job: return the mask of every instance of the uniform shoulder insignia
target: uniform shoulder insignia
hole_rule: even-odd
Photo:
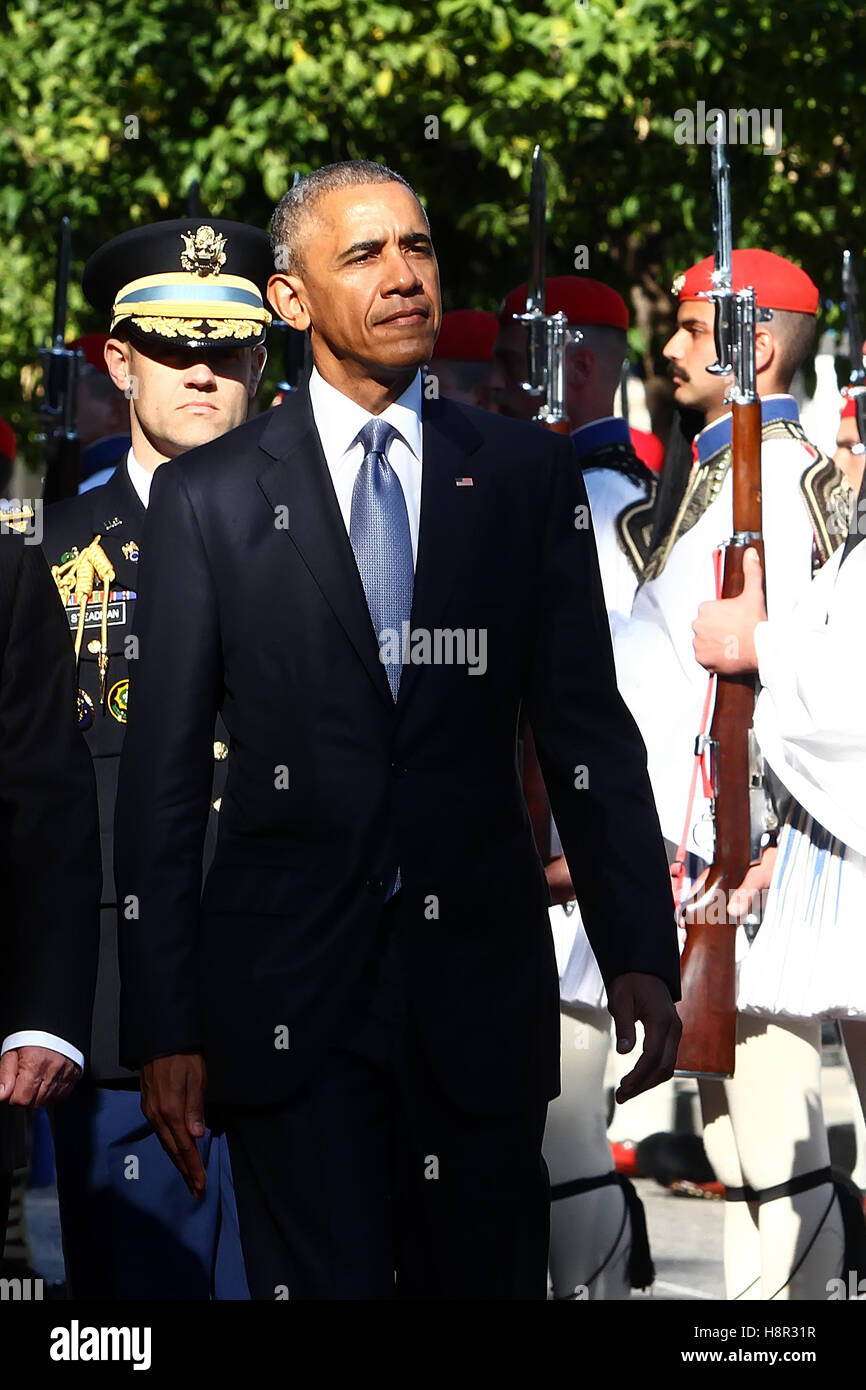
[[[639,582],[643,582],[646,567],[650,554],[650,545],[654,520],[654,507],[657,485],[653,478],[646,497],[628,504],[618,515],[615,522],[616,535],[620,549],[625,553]]]
[[[854,503],[854,494],[847,479],[831,458],[814,449],[817,456],[801,475],[800,489],[813,529],[816,569],[823,565],[847,537]]]
[[[34,516],[34,508],[28,504],[20,504],[13,500],[0,509],[0,524],[5,530],[20,534],[29,533]]]

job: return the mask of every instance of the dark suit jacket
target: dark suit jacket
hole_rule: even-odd
[[[130,716],[119,781],[116,859],[119,902],[133,898],[137,915],[121,917],[122,1051],[129,1065],[176,1051],[204,1050],[213,1099],[261,1104],[286,1097],[364,1005],[388,885],[399,865],[408,916],[411,1009],[432,1065],[451,1094],[476,1108],[498,1109],[558,1092],[558,992],[543,873],[532,838],[516,766],[515,739],[520,702],[527,706],[557,825],[604,978],[629,970],[654,972],[678,992],[679,966],[667,866],[637,729],[619,697],[584,486],[570,440],[443,400],[425,402],[421,514],[412,629],[483,629],[487,670],[473,675],[465,664],[405,665],[395,707],[305,389],[280,407],[157,470],[148,514],[137,624],[142,653],[130,687]],[[216,856],[200,903],[200,865],[210,777],[210,720],[220,708],[232,741]]]
[[[96,966],[100,873],[94,778],[87,750],[76,726],[75,673],[68,627],[49,571],[40,549],[13,535],[0,535],[0,837],[6,866],[0,956],[0,1040],[25,1028],[52,1032],[85,1053],[88,1048]],[[21,1116],[0,1105],[0,1168],[20,1157],[13,1137]]]

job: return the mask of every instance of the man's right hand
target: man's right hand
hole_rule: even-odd
[[[155,1130],[163,1147],[182,1175],[194,1197],[203,1198],[206,1187],[206,1174],[195,1140],[205,1134],[203,1110],[206,1084],[206,1068],[204,1058],[199,1054],[175,1054],[148,1062],[141,1067],[141,1109]]]

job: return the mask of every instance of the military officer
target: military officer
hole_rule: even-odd
[[[643,1208],[630,1182],[617,1176],[608,1138],[604,1074],[610,1048],[610,1021],[603,982],[581,921],[567,867],[553,833],[554,860],[546,869],[554,904],[549,913],[560,975],[562,1063],[562,1091],[549,1107],[543,1152],[551,1175],[550,1275],[554,1299],[628,1298],[632,1287],[644,1287],[653,1280]],[[608,616],[623,618],[630,609],[639,574],[618,541],[615,520],[626,505],[649,498],[654,488],[652,475],[635,454],[627,422],[613,413],[626,348],[629,316],[626,304],[614,289],[590,277],[562,276],[545,281],[546,312],[565,312],[572,335],[565,352],[565,403],[578,465],[583,472],[593,523]],[[513,317],[526,309],[527,285],[511,290],[500,308],[496,353],[506,380],[506,407],[515,415],[531,414],[539,403],[520,387],[526,368],[526,328]]]
[[[107,483],[46,510],[44,547],[65,607],[78,665],[78,717],[93,756],[99,796],[104,878],[99,975],[88,1070],[73,1108],[57,1112],[55,1128],[59,1199],[69,1281],[74,1298],[247,1298],[225,1142],[208,1130],[199,1141],[210,1181],[202,1203],[191,1197],[141,1113],[138,1076],[118,1065],[119,984],[112,847],[117,768],[126,725],[127,694],[138,654],[132,628],[137,593],[141,535],[153,473],[166,460],[223,434],[245,420],[265,366],[264,336],[270,320],[263,293],[273,266],[266,233],[231,221],[183,219],[138,228],[110,240],[87,261],[82,284],[87,297],[111,325],[103,353],[112,382],[127,397],[131,447]],[[218,726],[214,736],[214,784],[205,860],[212,854],[228,749],[225,732]]]

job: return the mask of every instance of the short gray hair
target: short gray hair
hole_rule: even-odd
[[[300,250],[304,225],[311,211],[322,197],[336,189],[380,183],[396,182],[405,187],[421,206],[417,193],[403,177],[386,166],[368,160],[350,160],[323,166],[298,181],[283,197],[274,212],[271,223],[270,237],[276,270],[291,274],[302,274],[303,262]],[[422,206],[422,213],[429,232],[429,223]]]

